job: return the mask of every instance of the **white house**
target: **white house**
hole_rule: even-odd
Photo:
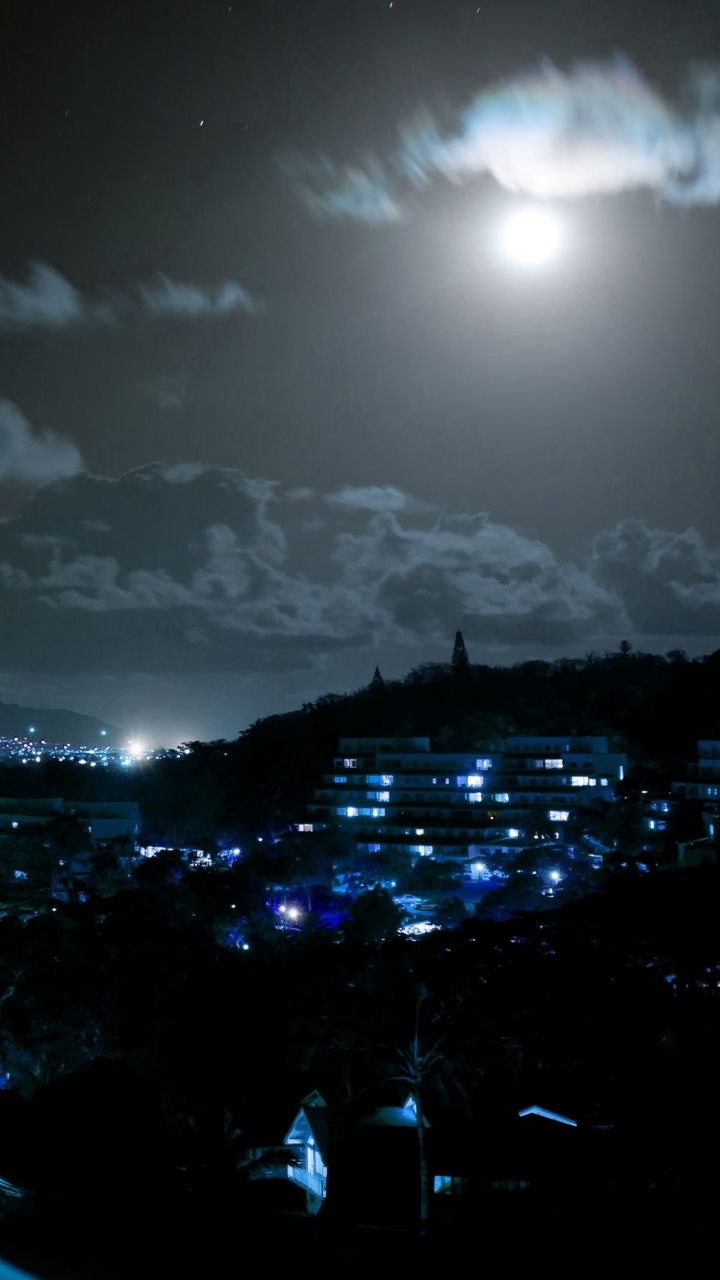
[[[298,1163],[287,1164],[287,1177],[305,1189],[308,1213],[318,1213],[326,1196],[329,1129],[329,1111],[326,1103],[318,1091],[314,1091],[301,1102],[300,1109],[284,1139],[284,1145],[292,1149]]]

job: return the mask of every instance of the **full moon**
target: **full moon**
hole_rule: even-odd
[[[548,210],[537,208],[524,208],[509,215],[500,229],[500,248],[506,260],[519,267],[532,269],[546,266],[556,258],[562,248],[563,230],[561,222]]]

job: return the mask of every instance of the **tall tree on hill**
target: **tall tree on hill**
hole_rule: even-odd
[[[456,633],[451,663],[453,672],[457,674],[464,674],[468,672],[470,667],[470,663],[462,632],[458,630]]]

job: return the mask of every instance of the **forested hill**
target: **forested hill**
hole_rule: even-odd
[[[242,733],[233,751],[244,772],[264,792],[269,785],[296,803],[306,796],[335,755],[339,736],[430,735],[433,747],[454,750],[497,748],[508,734],[606,734],[615,748],[627,750],[630,758],[671,777],[688,758],[694,758],[699,737],[720,737],[720,655],[719,651],[703,659],[689,661],[680,651],[666,658],[653,654],[619,652],[551,662],[533,661],[509,667],[470,666],[458,672],[449,665],[424,665],[412,671],[404,680],[374,683],[346,697],[326,696],[296,712],[262,719]]]
[[[54,760],[31,769],[5,768],[2,787],[7,795],[63,795],[67,798],[106,799],[129,797],[140,801],[147,838],[156,843],[203,844],[216,838],[241,844],[248,833],[262,834],[302,819],[304,807],[324,773],[332,769],[339,736],[430,736],[433,747],[451,750],[496,749],[507,734],[606,734],[615,749],[627,750],[632,762],[646,766],[660,786],[681,775],[686,761],[695,757],[698,738],[720,736],[720,652],[692,662],[679,653],[668,656],[626,653],[503,667],[434,665],[417,668],[401,681],[375,680],[366,688],[342,697],[327,695],[295,712],[259,720],[232,742],[196,743],[186,758],[155,761],[136,770],[97,770],[94,774]]]

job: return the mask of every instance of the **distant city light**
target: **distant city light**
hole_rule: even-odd
[[[553,882],[557,883],[561,878],[561,873],[557,870],[552,870],[550,873],[550,878]]]
[[[297,907],[290,907],[287,911],[288,918],[294,920],[298,919],[300,913]]]

